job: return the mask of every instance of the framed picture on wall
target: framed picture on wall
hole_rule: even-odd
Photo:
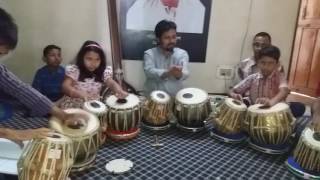
[[[122,54],[123,59],[134,60],[142,60],[143,58],[144,51],[153,47],[156,46],[156,42],[154,34],[154,29],[157,23],[162,20],[165,19],[173,21],[177,24],[177,29],[178,39],[177,46],[188,51],[190,58],[190,62],[195,62],[204,63],[206,58],[207,44],[208,34],[212,0],[120,0],[120,30]]]

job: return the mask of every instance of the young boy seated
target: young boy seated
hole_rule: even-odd
[[[279,67],[280,49],[273,45],[263,48],[257,56],[257,64],[259,71],[249,76],[236,85],[230,92],[230,96],[235,99],[242,100],[241,94],[249,93],[249,102],[246,103],[247,105],[259,103],[268,106],[272,106],[280,102],[285,100],[289,93],[290,92],[288,86],[286,79],[283,73],[278,70]],[[296,114],[301,115],[301,112],[294,112],[297,111],[302,111],[302,109],[304,113],[304,108],[296,107],[296,103],[290,104],[290,108],[294,115]]]
[[[61,98],[63,94],[62,93],[62,84],[64,79],[65,71],[63,67],[60,64],[62,60],[61,55],[61,48],[55,45],[49,45],[44,48],[43,53],[43,60],[46,64],[46,65],[38,70],[35,76],[33,81],[32,86],[44,95],[48,97],[50,100],[54,102]]]

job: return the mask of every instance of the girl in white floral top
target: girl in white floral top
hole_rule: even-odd
[[[76,64],[67,66],[65,72],[66,73],[62,88],[65,95],[59,102],[59,106],[62,108],[82,108],[84,101],[91,100],[98,100],[100,97],[100,92],[103,85],[104,84],[112,90],[118,98],[124,98],[128,95],[112,78],[112,70],[110,66],[106,67],[106,58],[104,53],[102,49],[99,44],[93,41],[86,41],[81,48],[77,55],[76,60]]]

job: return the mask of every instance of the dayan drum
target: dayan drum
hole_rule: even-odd
[[[104,144],[106,139],[106,134],[107,126],[106,117],[107,109],[105,104],[97,100],[91,100],[93,101],[88,101],[84,103],[83,108],[85,110],[95,115],[96,115],[100,122],[100,134],[99,132],[100,140],[100,145]]]
[[[174,113],[177,119],[177,127],[183,130],[194,132],[200,131],[200,130],[204,129],[205,125],[204,123],[208,118],[212,110],[208,96],[208,94],[203,90],[196,88],[186,88],[179,91],[176,96],[175,102]]]
[[[273,154],[281,154],[286,152],[289,150],[288,141],[289,138],[293,132],[295,125],[295,118],[293,117],[288,105],[284,103],[279,103],[271,107],[264,106],[260,104],[256,104],[249,107],[247,111],[247,115],[245,120],[243,124],[244,129],[247,131],[250,137],[250,145],[255,149],[266,153]]]
[[[72,126],[63,124],[62,122],[55,117],[51,117],[50,124],[51,128],[58,132],[67,136],[73,141],[73,147],[75,159],[75,161],[71,171],[81,171],[90,168],[93,164],[100,144],[100,125],[99,121],[95,115],[84,110],[80,109],[66,109],[65,112],[79,116],[78,120],[82,122],[82,125]]]
[[[141,113],[141,106],[138,97],[130,93],[125,99],[119,99],[113,95],[107,98],[106,103],[108,110],[106,120],[107,118],[107,127],[108,125],[107,133],[110,138],[117,140],[124,140],[133,138],[137,136],[140,130],[139,126],[142,114]]]
[[[214,127],[211,133],[211,135],[219,140],[226,142],[232,142],[230,143],[240,142],[247,139],[247,137],[242,131],[241,124],[245,117],[247,108],[245,104],[243,102],[230,98],[226,98],[225,100],[220,107],[219,111],[217,111],[213,121],[213,125]]]
[[[142,120],[144,127],[154,130],[162,130],[166,129],[170,127],[169,121],[171,110],[170,97],[166,92],[162,91],[153,91],[150,96],[150,97],[143,108],[143,116]]]
[[[294,174],[302,178],[315,179],[320,179],[320,134],[316,132],[311,128],[310,127],[306,127],[302,133],[298,142],[294,150],[293,155],[289,157],[286,163],[290,171]]]
[[[27,146],[24,150],[18,162],[18,175],[20,180],[66,180],[74,161],[73,151],[73,147],[71,139],[63,135],[56,133],[52,133],[50,137],[48,137],[41,139],[33,139]]]

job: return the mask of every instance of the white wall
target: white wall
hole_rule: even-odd
[[[105,0],[0,0],[0,5],[10,13],[14,17],[19,28],[19,40],[18,45],[12,57],[7,63],[8,68],[26,82],[31,82],[35,72],[38,68],[44,65],[41,58],[43,48],[49,44],[56,44],[62,48],[63,64],[67,64],[73,60],[80,47],[85,40],[94,40],[100,43],[104,48],[106,52],[108,60],[111,60],[110,51],[110,40],[107,13],[107,5]]]
[[[217,66],[222,65],[234,66],[240,59],[251,56],[251,42],[253,37],[257,32],[264,31],[269,32],[273,39],[273,43],[281,48],[282,53],[281,62],[286,68],[288,68],[295,28],[296,19],[300,0],[213,0],[210,22],[207,52],[206,59],[206,63],[193,63],[190,65],[191,77],[186,81],[187,86],[193,86],[202,88],[211,93],[221,93],[225,91],[225,81],[216,78],[216,70]],[[19,37],[19,44],[11,60],[7,63],[9,68],[25,81],[30,82],[36,69],[42,65],[41,58],[41,51],[44,46],[51,43],[59,45],[63,48],[64,63],[71,61],[82,43],[87,39],[98,40],[106,49],[108,58],[110,61],[110,46],[107,16],[106,0],[101,0],[0,0],[0,5],[6,9],[13,15],[16,20],[20,30]],[[144,75],[141,61],[124,61],[125,79],[140,91],[143,87]],[[252,1],[252,8],[250,12],[250,2]]]

